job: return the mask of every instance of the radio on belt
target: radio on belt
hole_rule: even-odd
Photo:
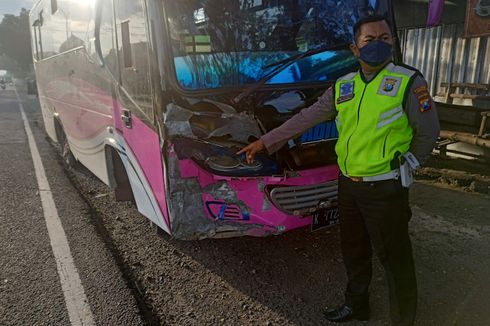
[[[413,171],[414,171],[420,167],[420,164],[416,158],[411,152],[406,153],[400,157],[400,173],[401,183],[403,187],[408,188],[413,182]]]

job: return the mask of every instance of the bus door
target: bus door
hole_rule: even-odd
[[[154,117],[151,72],[149,61],[150,56],[149,47],[149,41],[143,0],[125,1],[114,1],[114,27],[116,31],[113,46],[115,50],[117,59],[113,68],[115,76],[119,80],[114,98],[114,112],[116,132],[124,139],[125,149],[125,155],[122,159],[129,177],[136,202],[139,211],[167,232],[169,228],[167,209],[165,198],[163,169],[159,135]],[[101,20],[110,15],[110,1],[104,1]],[[104,41],[101,35],[101,43]]]

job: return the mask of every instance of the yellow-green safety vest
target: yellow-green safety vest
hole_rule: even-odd
[[[403,108],[405,98],[413,79],[418,72],[389,62],[370,82],[365,82],[359,72],[348,74],[338,79],[335,85],[335,104],[337,112],[336,122],[339,133],[336,149],[340,169],[344,175],[355,177],[364,177],[380,175],[392,171],[391,162],[395,157],[397,153],[402,154],[408,152],[413,136],[413,132]]]

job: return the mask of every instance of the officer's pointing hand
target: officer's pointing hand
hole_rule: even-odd
[[[254,160],[254,155],[264,149],[264,145],[263,141],[260,139],[256,141],[243,148],[238,152],[235,154],[239,155],[243,153],[246,153],[246,159],[248,164],[252,164]]]

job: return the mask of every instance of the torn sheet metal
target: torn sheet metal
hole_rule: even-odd
[[[223,201],[230,205],[237,205],[242,212],[250,212],[250,208],[241,200],[238,199],[236,191],[230,187],[226,181],[221,181],[214,184],[212,184],[203,189],[203,192],[211,195],[214,199]]]
[[[165,126],[167,130],[167,135],[171,137],[176,136],[205,139],[209,139],[215,137],[230,136],[232,140],[243,143],[248,143],[251,137],[260,138],[262,134],[258,125],[254,118],[245,112],[237,113],[230,107],[223,104],[215,107],[220,109],[223,113],[209,112],[199,112],[190,110],[172,103],[167,106],[167,109],[164,115]],[[215,123],[218,127],[210,132],[202,128],[194,128],[200,132],[197,136],[193,128],[192,121],[193,117],[201,117],[201,120],[205,119],[209,119]]]
[[[208,138],[215,137],[221,137],[226,135],[230,135],[233,140],[244,143],[249,143],[249,137],[260,138],[262,134],[255,120],[250,117],[247,113],[242,113],[238,114],[223,114],[221,119],[226,119],[226,123],[224,126],[213,131],[208,135]]]
[[[195,138],[189,121],[194,114],[192,111],[184,109],[172,103],[167,106],[167,110],[164,114],[164,121],[168,136],[179,136]]]
[[[202,189],[196,178],[181,178],[179,159],[174,156],[168,159],[169,172],[170,194],[168,202],[170,210],[170,218],[173,236],[178,239],[189,240],[195,240],[207,238],[217,238],[239,236],[243,236],[254,230],[262,229],[263,225],[240,223],[229,221],[212,220],[206,216],[202,198],[202,193],[209,193],[214,197],[231,204],[235,204],[244,209],[248,209],[244,203],[238,199],[236,193],[224,182],[214,184]]]

